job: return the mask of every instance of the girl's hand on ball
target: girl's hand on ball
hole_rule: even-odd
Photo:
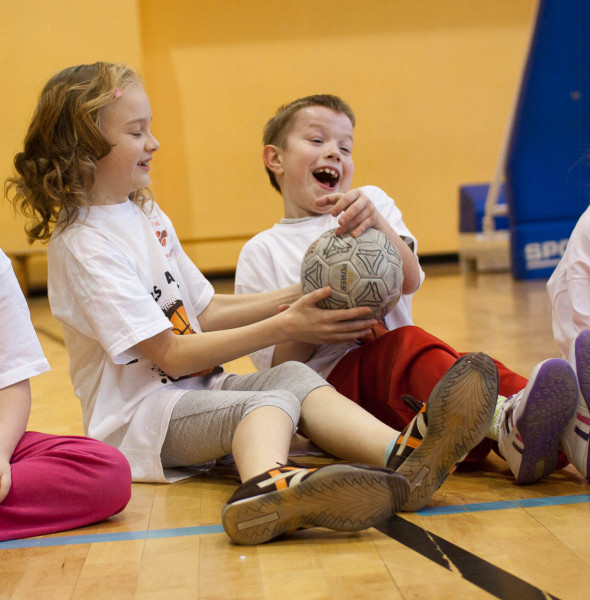
[[[372,311],[367,307],[362,307],[347,309],[329,310],[317,308],[316,303],[330,295],[331,291],[330,287],[324,287],[307,294],[283,311],[286,318],[286,324],[290,339],[316,344],[342,343],[352,341],[369,334],[371,330],[378,322],[370,316]]]

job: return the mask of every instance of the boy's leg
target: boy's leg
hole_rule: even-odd
[[[79,527],[103,520],[123,510],[128,503],[131,493],[131,475],[129,465],[123,455],[113,447],[93,439],[70,436],[57,436],[33,432],[26,432],[16,448],[11,461],[12,485],[7,496],[0,504],[0,541],[40,535]]]
[[[398,438],[387,464],[409,479],[412,487],[411,498],[403,510],[417,510],[425,505],[459,461],[474,447],[478,444],[490,429],[497,401],[498,387],[497,371],[492,359],[482,353],[473,353],[464,356],[457,360],[435,387],[426,405]]]
[[[383,422],[398,430],[402,429],[415,417],[415,412],[402,401],[402,395],[410,395],[423,403],[427,401],[437,383],[460,356],[458,352],[441,340],[416,326],[405,326],[389,332],[374,341],[363,345],[345,355],[334,368],[327,379],[340,393],[354,401]]]
[[[350,352],[340,360],[327,379],[340,393],[353,400],[385,423],[397,429],[403,429],[415,416],[415,411],[403,402],[402,395],[410,395],[423,403],[427,402],[437,384],[462,354],[435,336],[416,326],[406,326],[391,331],[376,340]],[[502,396],[509,396],[523,389],[528,380],[510,370],[498,361],[494,360],[498,370],[499,392]],[[481,460],[496,446],[493,440],[485,439],[469,453],[467,460]]]
[[[499,361],[495,359],[493,359],[498,371],[499,381],[499,393],[501,396],[508,397],[516,393],[521,390],[526,386],[528,379],[512,371]]]

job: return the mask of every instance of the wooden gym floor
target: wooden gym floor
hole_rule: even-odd
[[[0,543],[0,599],[104,598],[269,600],[278,598],[299,600],[493,598],[526,600],[534,598],[582,599],[590,596],[584,581],[590,566],[590,485],[570,466],[531,486],[516,486],[504,462],[494,455],[476,469],[460,469],[451,475],[426,508],[418,513],[398,515],[380,528],[350,535],[317,529],[304,531],[258,547],[233,546],[220,527],[220,509],[238,482],[222,470],[172,485],[134,484],[131,502],[123,513],[97,525],[40,538]],[[552,338],[549,307],[544,281],[515,281],[506,273],[460,275],[456,267],[427,269],[427,279],[415,300],[415,322],[463,351],[480,350],[492,355],[526,376],[538,361],[558,354]],[[32,380],[34,399],[29,428],[59,434],[82,434],[80,411],[69,382],[67,359],[59,326],[52,320],[45,297],[30,298],[33,321],[53,371]],[[228,369],[243,373],[253,369],[247,358],[230,364]]]

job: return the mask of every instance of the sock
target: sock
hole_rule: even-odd
[[[502,410],[504,401],[508,398],[498,395],[497,403],[492,423],[486,437],[496,441],[498,441],[499,435],[500,426],[502,421],[503,410]]]

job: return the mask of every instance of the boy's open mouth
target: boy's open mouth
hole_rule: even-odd
[[[326,168],[321,168],[313,172],[313,176],[323,185],[331,188],[335,188],[338,183],[340,175],[336,170],[331,168],[325,167]]]

